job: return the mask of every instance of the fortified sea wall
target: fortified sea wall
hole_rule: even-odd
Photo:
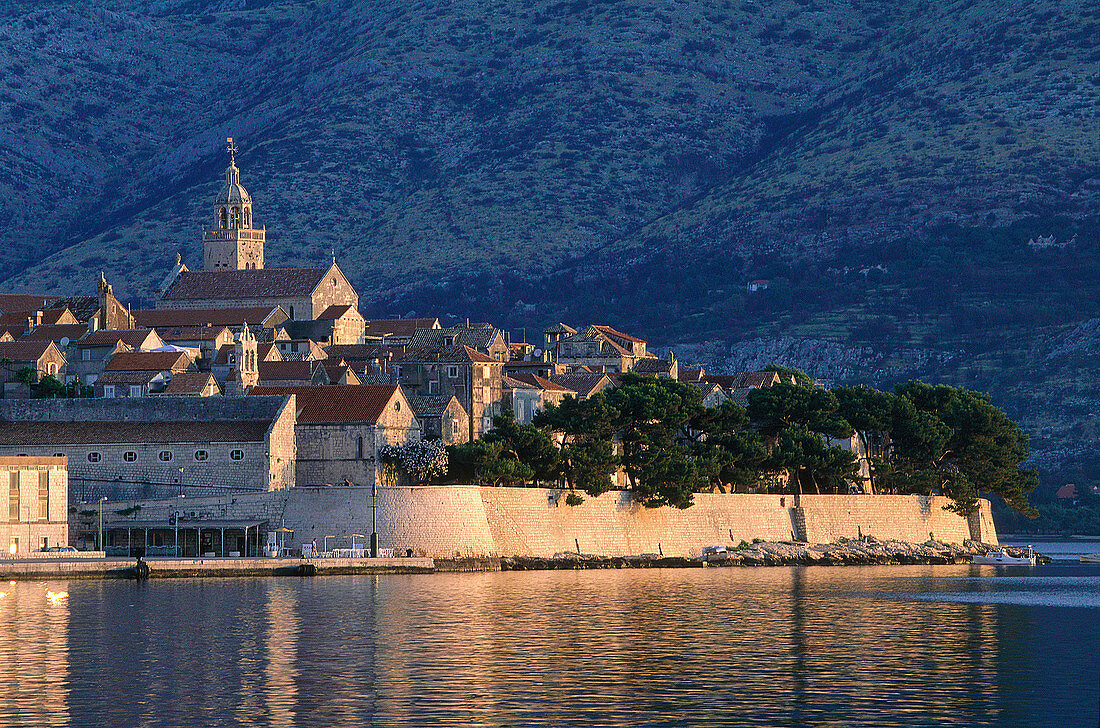
[[[997,543],[988,501],[981,501],[981,511],[969,520],[944,509],[948,498],[923,496],[803,495],[797,508],[789,495],[695,494],[695,505],[685,510],[640,507],[624,490],[586,498],[580,506],[566,506],[562,490],[468,486],[378,488],[376,518],[381,548],[440,558],[520,555],[548,557],[565,551],[616,557],[646,554],[697,557],[706,545],[738,545],[742,540],[801,541],[824,543],[867,535],[920,543],[933,535],[936,539],[961,544],[966,538]],[[108,513],[139,503],[142,507],[133,517],[141,521],[166,520],[174,514],[183,519],[267,521],[269,529],[288,527],[287,544],[328,541],[329,548],[347,547],[354,540],[363,544],[372,531],[372,495],[370,487],[298,487],[283,491],[202,498],[185,498],[112,504]],[[121,524],[126,520],[115,515],[109,521]]]

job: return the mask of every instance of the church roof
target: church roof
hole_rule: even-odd
[[[24,311],[42,308],[46,306],[50,303],[60,298],[60,296],[52,295],[30,294],[10,294],[0,294],[0,312],[19,311]]]
[[[213,300],[309,296],[324,279],[329,268],[291,268],[283,269],[273,268],[218,271],[181,271],[163,296],[162,300]]]

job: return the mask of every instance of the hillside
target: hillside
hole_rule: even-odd
[[[147,300],[179,250],[192,265],[201,260],[200,232],[224,165],[223,138],[238,139],[243,181],[255,199],[256,221],[267,226],[269,266],[323,261],[333,248],[372,313],[424,312],[493,319],[515,328],[599,318],[644,334],[658,344],[695,344],[701,363],[733,367],[773,350],[836,380],[868,379],[885,385],[914,374],[986,388],[1058,453],[1085,423],[1061,398],[1100,403],[1090,384],[1095,341],[1074,333],[1100,319],[1100,170],[1100,7],[1072,1],[880,2],[825,0],[666,3],[640,0],[507,3],[248,0],[98,0],[0,1],[0,212],[7,222],[0,272],[7,290],[69,291],[103,268],[121,296]],[[750,294],[744,284],[769,279],[769,290]],[[1057,244],[1040,249],[1027,241],[1050,234]]]

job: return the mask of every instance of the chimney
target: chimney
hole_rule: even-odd
[[[97,316],[92,316],[89,320],[88,324],[89,326],[89,333],[93,333],[99,330],[99,322]]]

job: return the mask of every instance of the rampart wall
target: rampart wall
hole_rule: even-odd
[[[971,525],[981,522],[983,541],[997,543],[987,501],[982,501],[979,519],[966,519],[943,509],[947,498],[916,496],[802,496],[800,509],[794,508],[791,496],[732,494],[696,494],[693,507],[683,510],[668,508],[647,509],[632,501],[628,492],[616,491],[597,498],[586,497],[580,506],[566,506],[561,490],[464,486],[378,488],[376,517],[381,547],[433,557],[530,555],[544,556],[573,551],[608,556],[659,554],[670,556],[698,556],[706,545],[733,545],[756,538],[781,541],[798,540],[821,543],[867,535],[922,543],[930,537],[957,544],[972,537]],[[143,521],[166,519],[175,512],[184,518],[266,520],[271,530],[284,526],[293,530],[286,541],[295,545],[315,540],[322,549],[327,534],[329,548],[348,547],[353,539],[364,544],[372,531],[372,490],[368,487],[328,487],[300,487],[268,493],[240,493],[219,497],[139,501],[143,507],[135,517]],[[132,505],[127,502],[112,505],[110,512]]]

